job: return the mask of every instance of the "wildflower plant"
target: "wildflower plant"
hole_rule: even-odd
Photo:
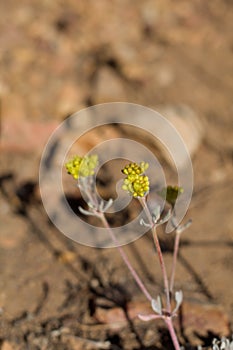
[[[94,186],[95,182],[95,170],[98,164],[98,155],[91,155],[83,157],[76,156],[66,163],[67,172],[73,176],[78,182],[78,186],[87,199],[88,210],[79,206],[80,212],[85,215],[90,215],[99,218],[106,229],[137,284],[151,305],[151,314],[139,314],[138,317],[143,321],[148,321],[158,319],[163,319],[169,331],[175,350],[181,349],[173,324],[173,320],[176,316],[183,299],[183,294],[181,290],[174,291],[174,282],[179,243],[181,233],[191,224],[190,219],[185,225],[177,225],[174,207],[177,199],[183,192],[183,188],[176,186],[169,186],[161,191],[161,195],[171,207],[163,218],[161,208],[158,206],[151,211],[148,206],[147,199],[150,189],[150,182],[146,172],[150,165],[146,162],[136,163],[130,163],[121,170],[125,177],[123,181],[122,189],[126,191],[133,198],[137,199],[143,207],[147,220],[141,219],[140,224],[151,230],[155,246],[157,251],[163,278],[164,288],[164,296],[152,296],[139,276],[131,264],[123,249],[120,245],[113,230],[111,229],[105,214],[114,202],[111,198],[106,202],[97,196]],[[169,278],[165,264],[159,240],[157,234],[157,226],[168,221],[171,218],[173,227],[176,233],[174,248],[172,270],[170,278]],[[172,309],[172,298],[175,302],[175,307]]]

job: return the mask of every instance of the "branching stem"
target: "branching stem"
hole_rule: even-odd
[[[113,231],[109,225],[104,213],[98,213],[98,215],[102,222],[104,226],[108,231],[111,237],[123,260],[130,271],[134,279],[143,293],[150,302],[152,301],[152,297],[148,291],[144,284],[131,264],[127,256],[122,248],[119,243]]]
[[[154,241],[158,255],[161,268],[164,282],[165,293],[166,297],[166,310],[170,315],[171,313],[171,305],[170,294],[168,278],[166,267],[164,261],[162,252],[157,234],[156,229],[156,223],[154,223],[145,198],[143,197],[139,199],[139,200],[146,213],[148,219],[151,226],[151,229]],[[172,317],[165,317],[165,322],[168,328],[175,350],[180,350],[180,347],[172,321]],[[175,255],[175,259],[176,259],[178,250],[179,242],[178,240],[177,245],[177,250]]]
[[[169,288],[168,278],[166,268],[164,261],[163,256],[158,238],[156,230],[156,226],[152,219],[152,217],[147,205],[146,200],[143,196],[141,199],[140,197],[140,201],[145,211],[151,226],[152,234],[154,242],[158,255],[163,277],[164,285],[166,297],[166,310],[169,314],[171,311],[171,306]]]

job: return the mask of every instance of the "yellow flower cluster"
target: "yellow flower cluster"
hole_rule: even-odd
[[[68,174],[70,174],[75,178],[73,179],[78,179],[80,175],[81,176],[86,177],[90,176],[94,174],[94,170],[98,164],[98,156],[96,155],[89,155],[91,156],[86,156],[82,157],[78,156],[75,156],[65,164]]]
[[[143,174],[145,171],[149,166],[149,164],[144,162],[139,163],[141,164],[133,163],[131,163],[125,166],[125,168],[121,170],[123,174],[127,175],[128,176],[124,179],[124,183],[122,187],[122,188],[130,193],[133,197],[137,198],[138,197],[144,197],[149,191],[149,178]]]

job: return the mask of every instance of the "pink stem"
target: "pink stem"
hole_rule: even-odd
[[[124,251],[119,244],[119,243],[114,233],[110,227],[108,223],[104,214],[102,213],[98,213],[98,215],[102,221],[102,222],[107,229],[111,237],[123,260],[127,266],[131,273],[134,279],[143,293],[150,302],[152,301],[152,297],[146,288],[144,284],[131,264],[127,256]]]
[[[165,321],[167,325],[170,335],[171,336],[174,347],[176,350],[180,350],[180,346],[176,335],[175,331],[172,321],[173,320],[169,317],[165,319]]]
[[[176,270],[177,260],[179,245],[180,237],[180,233],[176,233],[174,248],[173,259],[172,268],[170,284],[170,292],[172,293],[174,285],[175,272]]]
[[[125,263],[130,271],[134,279],[143,293],[150,302],[153,300],[150,294],[147,290],[144,284],[141,280],[137,273],[132,266],[127,256],[121,247],[114,233],[108,223],[104,214],[105,213],[97,213],[97,215],[101,220],[104,226],[108,231],[122,258]],[[158,251],[159,258],[163,273],[164,279],[165,286],[167,297],[167,310],[170,314],[170,299],[169,292],[167,275],[165,266],[160,245],[158,240],[156,231],[154,231],[154,237],[157,251]],[[164,318],[170,334],[175,350],[180,350],[180,346],[174,329],[171,317],[162,317]],[[149,216],[150,222],[154,225],[152,221],[151,216]],[[160,316],[155,315],[154,318],[160,318]],[[145,209],[149,211],[147,205],[146,205]],[[165,284],[165,280],[167,281]],[[151,213],[146,213],[149,214]]]
[[[152,234],[158,255],[161,268],[164,282],[165,293],[166,295],[166,309],[169,314],[171,311],[171,307],[169,290],[169,286],[166,268],[163,257],[161,249],[156,230],[156,227],[152,220],[152,217],[147,205],[146,201],[144,197],[143,197],[139,199],[139,200],[144,208],[150,224],[151,226]]]
[[[152,230],[154,242],[158,253],[159,260],[161,267],[162,272],[164,281],[164,285],[166,297],[166,301],[167,311],[169,314],[171,311],[171,307],[169,289],[169,285],[168,280],[167,273],[163,257],[159,241],[157,235],[155,226]]]

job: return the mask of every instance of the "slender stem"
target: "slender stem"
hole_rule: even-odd
[[[152,230],[154,242],[158,253],[159,260],[161,267],[162,272],[164,281],[164,285],[166,297],[166,302],[167,310],[170,314],[171,310],[171,304],[170,299],[169,286],[167,274],[166,268],[163,257],[160,245],[155,226]]]
[[[176,350],[180,350],[180,347],[176,334],[172,321],[173,320],[169,317],[165,319],[165,321],[167,325],[170,335],[172,339],[173,344]]]
[[[171,311],[171,306],[169,289],[169,285],[167,273],[166,268],[164,261],[163,256],[158,238],[156,230],[156,227],[152,220],[152,217],[147,205],[146,201],[144,197],[143,197],[139,199],[139,200],[144,208],[149,221],[151,226],[152,234],[158,255],[161,268],[163,276],[165,292],[166,296],[166,309],[169,314]]]
[[[116,237],[113,231],[109,225],[104,214],[105,213],[98,213],[98,215],[106,229],[107,229],[111,237],[123,260],[127,266],[131,273],[134,279],[143,293],[150,302],[152,301],[152,297],[146,288],[144,284],[131,264],[127,256],[121,246],[119,246],[119,242]]]
[[[172,269],[170,283],[170,293],[172,293],[174,285],[175,272],[176,270],[177,260],[179,247],[180,237],[180,233],[175,232],[177,233],[176,234],[174,246],[173,261],[172,265]]]
[[[142,205],[145,210],[147,216],[150,223],[154,241],[157,250],[163,276],[165,291],[166,296],[166,300],[167,312],[171,313],[171,303],[170,298],[169,285],[167,273],[161,249],[156,230],[156,226],[153,222],[152,217],[146,202],[145,198],[143,197],[140,201]],[[175,331],[172,321],[171,317],[166,317],[165,320],[167,326],[174,346],[176,350],[180,350],[180,347]]]
[[[122,258],[125,263],[130,271],[134,279],[143,293],[150,302],[152,301],[152,297],[146,288],[144,284],[131,264],[127,256],[121,246],[119,246],[119,242],[116,237],[113,231],[109,225],[107,220],[104,214],[96,211],[96,216],[100,218],[104,226],[108,231]],[[171,307],[170,300],[169,287],[166,269],[164,262],[162,253],[156,231],[156,228],[152,220],[152,218],[146,203],[144,197],[142,203],[146,212],[152,228],[153,236],[156,247],[158,254],[161,267],[163,275],[164,281],[165,290],[167,299],[167,312],[171,314]],[[175,350],[180,350],[179,342],[178,341],[172,321],[172,319],[169,315],[169,317],[163,317],[168,328]]]

